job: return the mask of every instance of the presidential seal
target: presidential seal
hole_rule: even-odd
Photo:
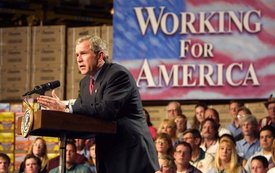
[[[27,109],[26,110],[22,119],[21,126],[21,130],[22,136],[26,138],[32,129],[33,127],[34,113],[33,109],[29,108]]]

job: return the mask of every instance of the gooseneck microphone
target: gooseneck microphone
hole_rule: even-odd
[[[49,82],[38,86],[35,86],[33,90],[32,88],[32,90],[27,92],[23,95],[22,96],[32,95],[33,94],[37,94],[44,95],[45,92],[56,88],[60,86],[60,81],[56,80],[56,81]]]

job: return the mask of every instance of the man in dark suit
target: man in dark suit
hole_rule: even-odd
[[[117,121],[117,133],[113,135],[109,134],[100,134],[96,135],[96,151],[97,161],[96,165],[99,173],[153,173],[159,171],[158,161],[152,138],[151,137],[143,113],[142,105],[138,89],[134,79],[127,69],[120,65],[107,62],[107,50],[106,45],[98,36],[85,36],[78,39],[76,43],[76,57],[79,69],[82,75],[86,75],[80,82],[80,88],[79,95],[75,103],[70,107],[66,106],[53,92],[52,97],[44,96],[37,97],[38,103],[50,109],[63,111],[68,110],[74,113],[81,114],[102,119],[109,121]]]

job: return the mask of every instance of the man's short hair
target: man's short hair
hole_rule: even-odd
[[[198,129],[192,128],[193,129],[188,129],[184,131],[181,137],[182,137],[187,134],[190,133],[192,134],[193,138],[199,138],[200,140],[199,146],[201,143],[202,137],[200,131]]]
[[[253,157],[251,161],[251,164],[253,160],[257,160],[261,162],[264,168],[268,168],[268,166],[269,164],[267,159],[265,159],[267,158],[261,155],[259,155],[254,157]]]
[[[187,135],[185,134],[191,133],[194,138],[198,138],[202,139],[200,132],[198,129],[192,128],[193,129],[188,129],[183,132],[182,136]]]
[[[270,131],[272,135],[273,138],[275,138],[275,128],[274,127],[270,125],[265,125],[267,126],[262,127],[260,130],[259,134],[261,134],[262,131]]]
[[[176,143],[174,148],[174,152],[176,152],[176,148],[180,145],[182,145],[188,148],[190,152],[190,155],[192,155],[192,148],[190,144],[184,141],[179,141],[181,142]]]
[[[240,123],[242,125],[246,122],[250,122],[254,127],[258,127],[258,122],[256,117],[252,115],[246,115],[242,117]]]

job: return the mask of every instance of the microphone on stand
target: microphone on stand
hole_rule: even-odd
[[[60,86],[60,82],[61,81],[57,80],[55,81],[54,81],[43,84],[36,86],[30,91],[29,91],[22,95],[22,96],[26,96],[34,94],[44,95],[46,91],[48,91],[56,88]]]

